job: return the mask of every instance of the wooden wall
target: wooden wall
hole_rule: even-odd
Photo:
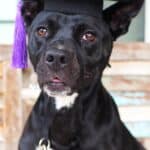
[[[106,68],[104,73],[103,82],[106,87],[111,93],[119,106],[119,110],[122,118],[131,132],[147,147],[147,150],[150,150],[150,91],[150,44],[140,43],[115,43],[115,48],[114,48],[110,63],[112,67],[110,68]],[[0,48],[0,149],[5,150],[9,149],[17,150],[17,142],[24,125],[24,123],[30,111],[38,96],[39,90],[36,80],[36,76],[33,72],[31,68],[22,71],[18,69],[15,70],[11,68],[9,64],[11,47],[3,45]]]
[[[111,61],[110,63],[112,67],[105,70],[105,75],[103,79],[104,84],[111,93],[115,98],[116,102],[119,106],[119,110],[121,115],[122,120],[124,120],[127,126],[132,133],[134,135],[143,141],[144,144],[146,145],[147,149],[150,149],[150,46],[149,44],[139,43],[116,43],[112,54]]]
[[[10,61],[9,63],[10,57],[10,46],[1,46],[0,49],[0,96],[0,149],[6,150],[13,149],[13,150],[17,149],[17,145],[20,134],[22,127],[22,116],[21,97],[22,81],[22,77],[21,79],[22,74],[21,70],[15,70],[10,67]]]

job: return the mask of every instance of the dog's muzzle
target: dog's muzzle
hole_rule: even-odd
[[[45,61],[48,66],[52,69],[57,70],[62,69],[68,65],[69,63],[71,58],[69,57],[69,53],[63,50],[54,50],[56,49],[49,51],[46,52],[45,57]]]

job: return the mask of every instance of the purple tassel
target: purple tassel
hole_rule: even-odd
[[[22,4],[23,3],[19,2],[17,8],[17,13],[15,25],[14,40],[13,48],[12,61],[12,66],[16,68],[26,68],[27,66],[27,53],[26,38],[26,34],[25,27],[22,15],[21,14],[21,10]]]

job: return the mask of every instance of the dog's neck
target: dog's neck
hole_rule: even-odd
[[[94,85],[88,88],[84,89],[86,91],[82,91],[79,95],[76,93],[75,93],[70,96],[66,96],[66,97],[61,95],[49,96],[44,93],[44,95],[45,95],[49,97],[48,99],[46,98],[52,105],[54,109],[54,116],[52,117],[52,121],[50,124],[50,132],[49,137],[51,140],[53,147],[65,147],[67,144],[67,147],[72,147],[72,143],[76,143],[75,144],[75,146],[78,145],[78,139],[76,139],[77,134],[78,132],[82,127],[82,123],[84,118],[89,118],[84,116],[86,116],[89,115],[90,110],[89,109],[90,107],[88,106],[93,106],[93,109],[97,107],[97,93],[102,94],[100,90],[99,92],[99,83],[96,83],[94,87]],[[91,96],[87,95],[87,89]],[[63,135],[61,139],[59,135]],[[70,139],[73,139],[73,141],[71,140],[70,142]],[[90,115],[94,115],[92,114],[90,114]],[[95,97],[94,99],[92,98]],[[74,144],[73,145],[74,148]]]
[[[63,92],[53,92],[49,91],[47,87],[45,86],[43,89],[44,92],[48,97],[53,99],[54,101],[55,106],[56,110],[59,110],[65,107],[66,108],[71,108],[75,102],[76,99],[78,95],[79,94],[75,92],[71,94],[66,94],[70,92],[65,91]]]
[[[71,95],[57,95],[53,96],[53,97],[55,101],[54,101],[56,109],[59,110],[65,107],[67,108],[71,108],[75,102],[76,99],[78,95],[78,93],[74,93]]]

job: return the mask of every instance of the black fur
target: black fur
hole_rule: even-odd
[[[30,59],[38,76],[39,84],[41,88],[41,93],[28,119],[19,143],[19,150],[35,150],[41,138],[45,138],[50,139],[51,143],[52,149],[57,150],[145,150],[128,131],[120,119],[116,105],[112,98],[102,85],[101,79],[104,68],[109,64],[109,59],[112,49],[114,40],[121,35],[127,32],[131,20],[138,12],[144,0],[133,1],[129,3],[118,3],[104,11],[103,13],[96,17],[88,16],[84,15],[66,14],[54,12],[49,12],[43,11],[43,5],[42,1],[32,0],[24,0],[22,11],[28,33],[29,44],[28,45]],[[64,89],[66,85],[71,88],[70,95],[75,92],[79,94],[72,107],[69,108],[65,107],[59,110],[56,110],[55,103],[55,98],[46,94],[43,90],[44,85],[48,85],[51,90],[62,90],[62,88],[53,86],[50,81],[52,80],[54,76],[56,76],[65,83]],[[91,33],[97,38],[93,41],[86,41],[82,38],[85,33]],[[41,26],[47,29],[47,35],[41,38],[37,33]],[[59,45],[63,46],[63,48],[59,49]]]

